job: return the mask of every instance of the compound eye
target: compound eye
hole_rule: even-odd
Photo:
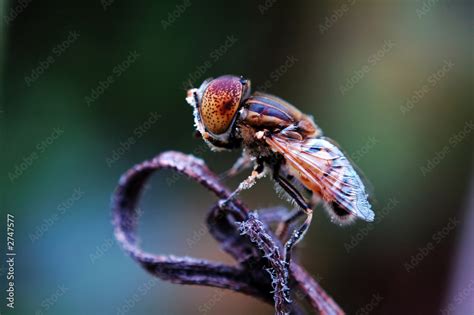
[[[203,95],[200,110],[203,123],[207,130],[216,135],[224,134],[230,128],[239,109],[243,91],[243,87],[240,78],[231,76],[223,76],[211,81],[207,87]]]

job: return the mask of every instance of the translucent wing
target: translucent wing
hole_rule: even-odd
[[[352,166],[350,162],[344,155],[339,148],[329,141],[323,138],[308,138],[304,140],[298,140],[290,139],[282,135],[277,135],[267,136],[266,141],[273,151],[280,153],[285,157],[287,167],[290,173],[294,176],[305,186],[310,190],[319,195],[323,200],[329,204],[334,203],[351,214],[367,221],[374,221],[374,214],[368,201],[363,182]]]

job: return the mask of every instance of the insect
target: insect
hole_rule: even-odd
[[[232,176],[253,165],[253,171],[222,204],[227,202],[243,190],[252,187],[258,179],[270,174],[277,185],[298,207],[297,212],[291,213],[278,227],[276,233],[280,237],[286,234],[289,226],[298,220],[301,216],[306,215],[304,222],[292,232],[285,245],[285,259],[289,263],[291,259],[290,255],[292,247],[301,240],[308,229],[311,222],[315,205],[322,201],[332,220],[340,224],[347,224],[359,218],[369,222],[375,220],[363,182],[349,161],[333,141],[323,136],[322,132],[310,116],[306,115],[287,102],[275,96],[257,92],[251,94],[251,81],[242,77],[227,75],[204,81],[200,87],[188,90],[186,101],[194,108],[194,119],[197,130],[211,149],[217,151],[243,148],[243,154],[226,174]]]

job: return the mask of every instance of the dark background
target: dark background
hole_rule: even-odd
[[[245,296],[211,288],[178,286],[155,280],[123,253],[113,239],[109,199],[121,174],[133,165],[170,148],[203,157],[217,173],[231,166],[239,153],[212,153],[193,135],[192,109],[184,102],[186,89],[210,77],[230,73],[251,78],[253,86],[284,98],[313,116],[326,135],[336,140],[361,169],[373,188],[376,224],[359,223],[343,228],[333,225],[321,209],[317,209],[315,219],[299,251],[300,261],[349,314],[433,314],[453,310],[452,314],[471,314],[474,308],[473,237],[468,224],[473,228],[473,66],[473,6],[471,1],[265,1],[208,1],[151,1],[145,2],[109,1],[34,1],[2,2],[0,32],[2,98],[0,107],[2,219],[7,212],[15,215],[16,285],[16,306],[13,311],[5,307],[6,269],[2,267],[2,309],[7,314],[121,314],[125,303],[135,295],[139,297],[127,314],[205,314],[260,314],[272,314],[272,307]],[[206,191],[165,171],[153,179],[143,200],[140,232],[143,248],[154,252],[202,257],[231,262],[203,227],[205,212],[215,200]],[[256,209],[283,204],[274,191],[268,178],[242,196],[249,206]],[[239,183],[237,178],[229,183],[233,188]]]

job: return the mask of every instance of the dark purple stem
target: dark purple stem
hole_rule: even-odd
[[[293,262],[288,276],[288,270],[281,258],[281,243],[269,230],[264,222],[260,221],[256,215],[250,214],[240,201],[232,201],[224,210],[215,205],[208,214],[207,221],[210,233],[220,242],[222,248],[236,259],[238,266],[231,266],[205,260],[186,257],[155,255],[142,251],[137,244],[136,228],[138,219],[137,204],[144,186],[150,176],[154,171],[162,169],[172,169],[196,181],[211,191],[220,199],[226,199],[231,192],[220,183],[217,176],[208,169],[202,160],[177,152],[166,152],[150,160],[137,165],[125,173],[121,178],[112,200],[115,231],[115,236],[126,252],[144,268],[155,276],[173,283],[204,285],[228,289],[255,297],[267,303],[274,304],[276,314],[297,313],[298,309],[289,300],[290,289],[287,284],[288,277],[293,287],[301,292],[315,310],[323,314],[345,314],[304,269]]]

